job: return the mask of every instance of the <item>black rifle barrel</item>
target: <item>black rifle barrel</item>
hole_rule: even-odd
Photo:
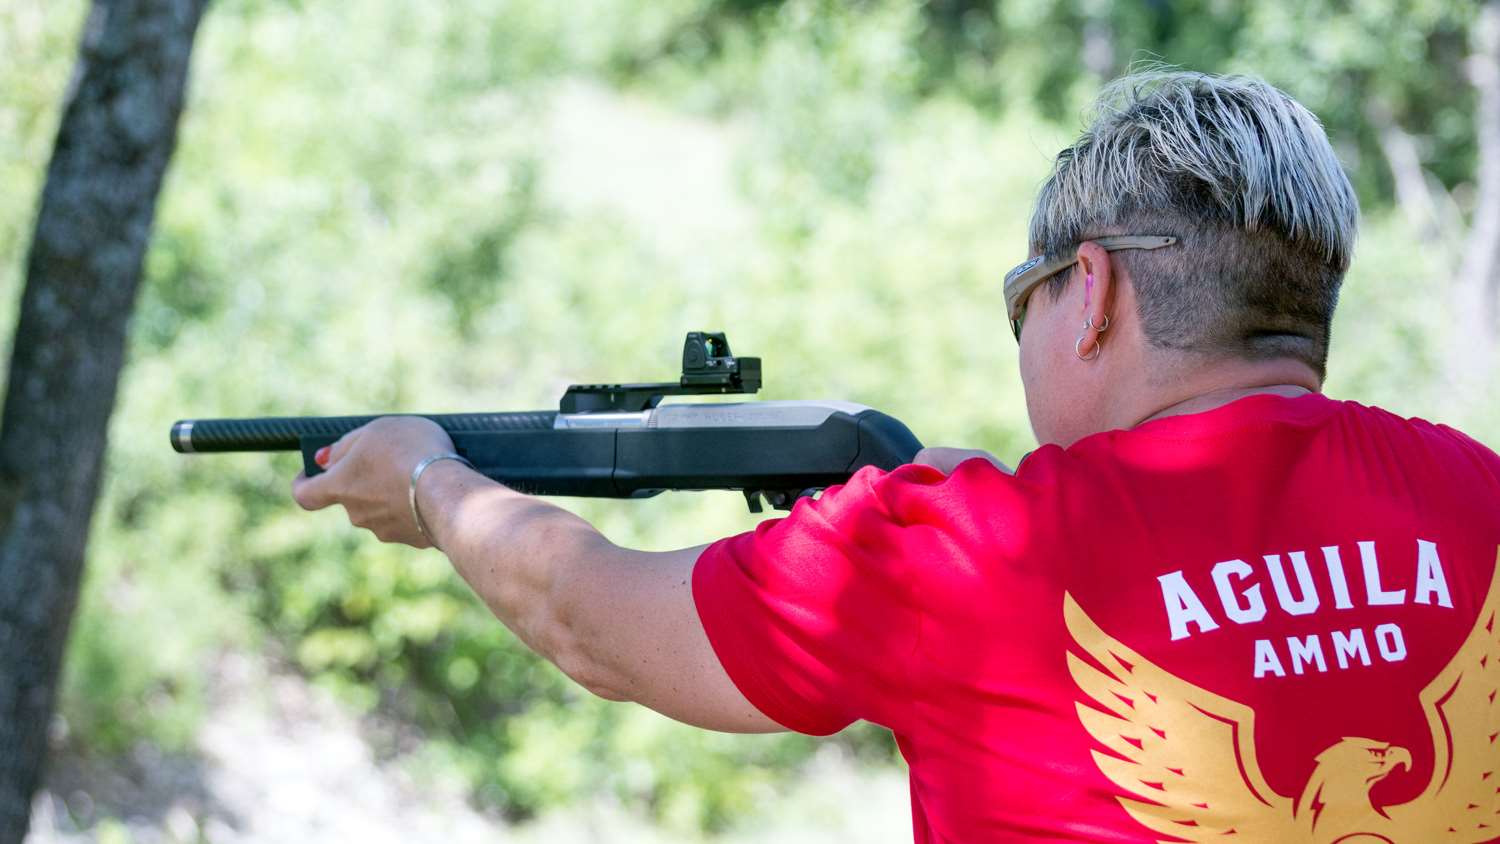
[[[269,451],[297,451],[307,438],[339,438],[349,431],[362,426],[380,417],[369,416],[279,417],[181,420],[171,427],[171,444],[178,453]],[[522,411],[514,412],[436,414],[419,414],[435,422],[450,433],[549,430],[554,427],[557,413],[553,411]]]

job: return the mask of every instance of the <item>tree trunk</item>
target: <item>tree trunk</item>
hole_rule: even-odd
[[[1364,111],[1367,119],[1376,131],[1380,147],[1392,175],[1398,206],[1406,217],[1409,224],[1425,244],[1433,244],[1441,240],[1441,216],[1431,190],[1416,139],[1401,126],[1388,104],[1377,97],[1369,96]]]
[[[1469,60],[1469,72],[1479,98],[1475,122],[1479,154],[1475,208],[1457,279],[1458,330],[1451,368],[1461,386],[1480,388],[1493,363],[1500,318],[1500,0],[1484,0],[1474,32],[1474,48]]]
[[[78,60],[39,206],[0,424],[0,844],[22,841],[28,826],[31,800],[40,783],[56,683],[77,594],[124,349],[128,317],[134,305],[160,184],[175,144],[193,40],[207,0],[96,0],[84,28]]]
[[[1083,4],[1082,11],[1084,18],[1082,30],[1082,60],[1087,70],[1102,81],[1108,81],[1119,75],[1114,23],[1110,16],[1109,3],[1091,2]]]

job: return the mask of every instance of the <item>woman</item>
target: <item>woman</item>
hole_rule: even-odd
[[[1013,473],[972,453],[940,448],[889,474],[871,470],[749,533],[670,553],[619,549],[577,517],[489,481],[452,459],[448,437],[427,420],[389,417],[350,434],[325,453],[326,474],[293,482],[296,499],[308,509],[343,503],[353,520],[387,541],[439,546],[505,624],[585,687],[712,730],[832,733],[860,718],[890,727],[910,765],[916,841],[1100,840],[1384,841],[1489,840],[1500,816],[1499,631],[1500,457],[1457,431],[1321,395],[1333,309],[1355,240],[1358,204],[1316,118],[1280,91],[1254,79],[1164,73],[1123,78],[1105,91],[1093,126],[1059,155],[1032,217],[1030,259],[1007,276],[1005,289],[1032,426],[1041,445]]]

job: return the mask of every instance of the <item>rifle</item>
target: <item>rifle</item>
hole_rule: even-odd
[[[571,385],[555,411],[424,414],[450,434],[456,450],[486,476],[528,494],[641,499],[668,490],[732,489],[742,491],[752,512],[762,513],[761,498],[776,509],[790,509],[796,499],[847,481],[855,471],[869,464],[888,470],[911,461],[922,446],[908,428],[895,418],[861,405],[838,401],[773,401],[736,403],[660,404],[665,396],[756,393],[762,384],[760,358],[733,356],[724,333],[689,332],[684,345],[681,377],[677,382]],[[314,460],[315,452],[377,416],[338,416],[179,420],[171,426],[170,443],[178,453],[300,451],[307,477],[323,472]]]

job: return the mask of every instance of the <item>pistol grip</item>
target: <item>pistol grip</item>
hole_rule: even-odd
[[[299,437],[299,447],[303,461],[303,471],[305,476],[311,478],[323,473],[324,469],[315,462],[315,455],[320,449],[336,441],[338,437],[323,435]]]

